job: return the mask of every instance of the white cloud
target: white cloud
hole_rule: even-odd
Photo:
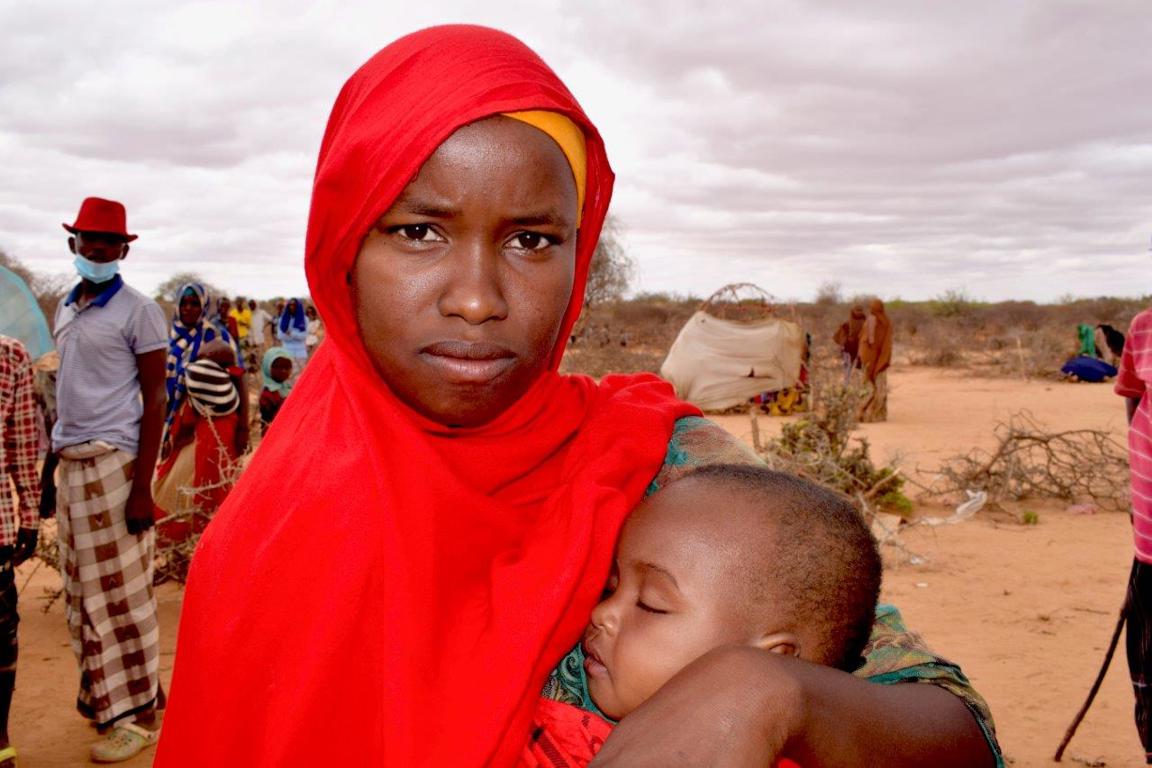
[[[1051,299],[1065,294],[1148,293],[1148,243],[1152,228],[1152,68],[1147,55],[1152,19],[1143,0],[1097,2],[856,3],[744,0],[722,4],[591,0],[543,3],[438,3],[434,9],[346,3],[152,3],[0,2],[0,174],[0,247],[44,271],[66,271],[69,261],[60,225],[89,193],[118,198],[129,204],[130,225],[141,235],[125,272],[146,289],[177,271],[195,270],[231,290],[258,295],[304,292],[302,252],[313,163],[329,107],[344,79],[376,49],[406,32],[434,23],[466,21],[501,27],[520,36],[556,68],[601,128],[618,178],[614,208],[640,266],[640,289],[708,293],[716,282],[756,279],[780,296],[809,296],[831,276],[849,291],[923,298],[960,286],[978,297]]]

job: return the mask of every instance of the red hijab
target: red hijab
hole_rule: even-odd
[[[375,372],[358,335],[347,277],[364,236],[441,142],[462,125],[498,113],[539,109],[561,112],[582,128],[588,145],[587,192],[578,242],[575,287],[559,339],[566,339],[582,305],[584,285],[614,180],[599,135],[568,90],[532,51],[505,33],[472,26],[445,26],[410,34],[377,53],[348,81],[335,104],[320,151],[308,231],[306,267],[313,298],[328,326],[328,338],[304,373],[250,466],[201,541],[190,576],[181,623],[174,681],[156,766],[303,765],[473,766],[513,764],[528,738],[534,704],[549,670],[577,643],[607,574],[618,529],[661,465],[675,419],[696,411],[674,399],[669,386],[652,376],[610,377],[601,382],[555,373],[564,347],[558,343],[550,369],[515,406],[484,427],[455,429],[428,422],[401,404]]]

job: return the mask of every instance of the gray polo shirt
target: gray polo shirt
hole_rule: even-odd
[[[60,359],[57,386],[58,417],[52,435],[54,451],[91,440],[102,440],[133,454],[138,453],[140,423],[143,411],[136,356],[168,346],[168,325],[162,310],[154,301],[127,285],[118,275],[102,293],[80,309],[77,304],[79,285],[59,304],[55,315],[54,336]]]

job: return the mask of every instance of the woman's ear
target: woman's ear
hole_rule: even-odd
[[[750,644],[754,647],[773,653],[796,657],[800,657],[801,649],[799,639],[793,632],[773,632],[754,639]]]

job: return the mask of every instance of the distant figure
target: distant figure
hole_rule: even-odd
[[[265,331],[272,318],[255,300],[250,299],[248,305],[251,313],[250,324],[250,339],[252,347],[258,351],[262,351],[266,343]]]
[[[1125,335],[1110,324],[1098,324],[1097,329],[1097,353],[1102,358],[1106,357],[1102,353],[1104,349],[1108,349],[1107,361],[1117,367],[1122,356],[1125,344]]]
[[[306,342],[307,338],[308,325],[302,301],[292,297],[286,304],[279,318],[276,334],[281,346],[292,356],[295,369],[293,379],[295,379],[307,361],[308,353]]]
[[[34,398],[33,367],[29,354],[21,341],[0,335],[0,446],[4,446],[4,461],[0,463],[0,765],[15,766],[17,755],[9,740],[8,716],[14,689],[17,659],[18,597],[13,569],[35,554],[39,528],[40,481],[37,466],[39,455],[39,437],[38,420]]]
[[[863,305],[854,305],[851,310],[849,318],[838,328],[833,338],[834,342],[839,346],[841,353],[841,358],[844,369],[844,385],[847,386],[850,382],[852,372],[860,367],[860,341],[867,317]]]
[[[859,418],[861,422],[878,422],[887,420],[887,371],[891,362],[893,338],[892,324],[886,313],[883,302],[879,299],[873,299],[869,306],[870,314],[866,321],[860,342],[860,363],[871,391],[860,412]]]
[[[1129,428],[1128,437],[1134,554],[1125,607],[1127,615],[1127,657],[1135,699],[1135,724],[1146,754],[1152,756],[1152,406],[1149,401],[1149,386],[1152,382],[1152,310],[1145,310],[1132,319],[1114,391],[1125,399]]]
[[[235,319],[231,314],[231,301],[226,297],[223,296],[218,299],[215,316],[212,317],[212,322],[219,328],[227,332],[234,341],[239,352],[238,327]]]
[[[231,345],[219,339],[203,346],[197,359],[186,366],[184,374],[185,396],[176,412],[162,449],[163,461],[157,470],[154,491],[156,505],[169,515],[187,513],[185,517],[160,525],[159,538],[171,542],[185,541],[190,535],[201,533],[230,490],[237,460],[246,450],[248,443],[248,412],[242,370],[236,366],[235,352]]]
[[[237,331],[236,337],[240,344],[242,349],[249,346],[250,329],[252,321],[252,314],[244,297],[238,295],[235,305],[230,309],[229,316],[234,323]]]
[[[324,331],[322,322],[314,306],[308,305],[305,310],[307,321],[307,327],[306,346],[309,359],[310,359],[323,338]]]
[[[159,679],[159,631],[152,580],[155,542],[152,480],[165,418],[165,361],[168,337],[164,313],[154,301],[127,285],[117,271],[136,236],[126,232],[125,206],[112,200],[86,198],[73,225],[64,224],[80,280],[56,308],[54,331],[60,362],[57,384],[58,417],[52,435],[53,450],[60,454],[58,493],[59,543],[68,629],[81,672],[77,709],[106,735],[89,750],[94,761],[119,762],[136,755],[157,740],[159,726],[154,711],[164,705]]]
[[[292,356],[282,347],[272,347],[263,356],[262,367],[264,380],[259,402],[261,429],[263,435],[279,412],[292,387],[291,380],[294,365]]]
[[[1093,328],[1086,324],[1079,324],[1077,327],[1077,335],[1079,343],[1079,348],[1078,355],[1086,357],[1098,357],[1095,341],[1095,334]]]
[[[167,395],[166,426],[171,423],[185,395],[184,373],[186,366],[199,357],[201,347],[217,340],[223,340],[232,346],[233,340],[229,333],[208,319],[205,310],[210,305],[210,298],[203,285],[196,283],[189,283],[182,286],[178,292],[179,302],[169,332],[169,344],[166,368],[166,389]]]

